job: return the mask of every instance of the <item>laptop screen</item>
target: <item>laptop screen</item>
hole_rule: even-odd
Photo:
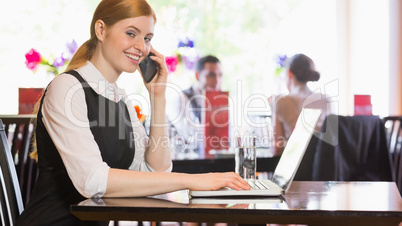
[[[279,161],[272,178],[272,181],[278,185],[286,192],[290,186],[290,184],[294,177],[296,173],[300,163],[309,143],[317,122],[321,114],[321,110],[317,109],[313,109],[303,108],[299,116],[294,129],[287,143],[283,153]]]

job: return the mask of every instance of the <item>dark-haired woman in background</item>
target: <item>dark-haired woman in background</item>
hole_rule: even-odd
[[[275,112],[275,129],[274,133],[275,143],[275,155],[281,155],[292,132],[302,108],[317,108],[322,109],[322,113],[316,129],[319,130],[326,116],[330,111],[330,103],[328,97],[324,94],[312,92],[307,85],[307,82],[312,81],[318,81],[320,78],[320,74],[315,69],[314,62],[307,56],[303,54],[296,54],[287,61],[286,68],[286,77],[287,87],[289,91],[288,95],[277,98]]]

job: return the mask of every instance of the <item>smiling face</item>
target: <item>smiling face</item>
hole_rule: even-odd
[[[119,75],[123,72],[127,72],[131,73],[137,70],[139,62],[143,60],[150,52],[151,48],[151,41],[153,37],[154,27],[154,20],[152,16],[139,16],[141,17],[130,18],[119,21],[112,26],[108,27],[101,21],[97,24],[97,36],[99,40],[99,46],[97,46],[98,51],[94,54],[95,63],[97,67],[104,75],[109,74],[114,74]]]

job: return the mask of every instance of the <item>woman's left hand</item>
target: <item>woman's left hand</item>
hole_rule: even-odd
[[[160,96],[165,95],[166,85],[167,80],[168,72],[164,56],[158,52],[151,46],[151,52],[155,55],[149,57],[156,62],[158,66],[158,68],[157,75],[153,78],[151,82],[147,83],[144,82],[147,89],[151,97],[156,97]]]

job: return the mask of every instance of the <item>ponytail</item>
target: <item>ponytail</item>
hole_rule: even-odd
[[[88,40],[80,46],[73,56],[66,69],[66,71],[76,69],[84,65],[89,60],[90,60],[94,53],[97,41],[96,37]]]

